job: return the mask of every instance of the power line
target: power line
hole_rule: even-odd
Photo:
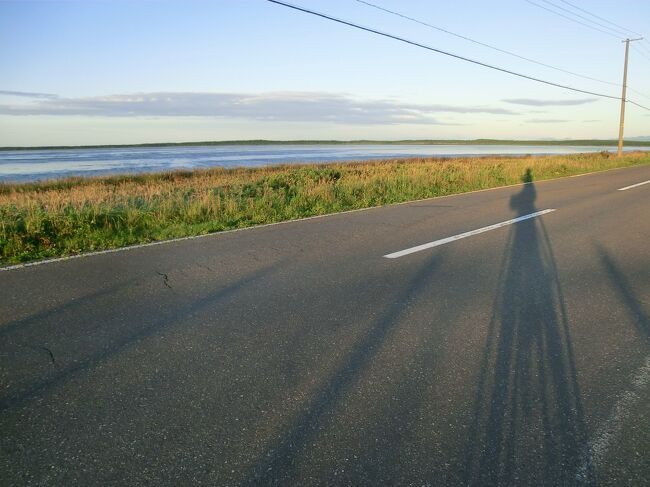
[[[574,19],[568,17],[529,0],[525,0],[529,3],[572,21],[614,37],[619,37],[612,32],[619,32],[627,36],[631,33],[642,37],[642,35],[634,31],[627,29],[604,18],[590,12],[577,6],[572,3],[565,0],[559,0],[562,2],[574,8],[617,27],[617,29],[613,29],[602,24],[589,19],[581,15],[564,8],[548,0],[540,0],[554,7],[562,10],[568,12],[573,15],[591,22],[595,24],[609,29],[611,32],[607,32]],[[644,44],[640,44],[641,50],[636,46],[632,46],[637,52],[650,61],[650,57],[641,49],[647,49],[650,53],[650,49]],[[632,88],[627,87],[628,90],[633,92],[646,98],[650,98],[648,95]],[[627,100],[631,103],[638,105],[637,103]],[[645,42],[649,42],[646,38]]]
[[[586,10],[572,3],[565,0],[559,0],[568,5],[593,17],[597,18],[606,22],[625,31],[635,35],[636,36],[643,36],[639,33],[626,28],[619,25],[593,13]]]
[[[595,29],[607,34],[618,38],[618,36],[612,33],[613,32],[619,32],[627,36],[631,34],[642,37],[642,34],[628,29],[579,7],[566,0],[559,0],[562,2],[574,8],[617,27],[619,29],[613,29],[591,20],[585,18],[585,17],[570,11],[548,0],[540,0],[557,8],[594,23],[607,28],[611,30],[612,32],[607,32]],[[641,42],[638,46],[634,46],[634,49],[641,53],[643,51],[648,54],[650,54],[650,42],[647,38],[642,40],[646,43]],[[584,24],[574,19],[572,19],[552,10],[535,3],[529,0],[525,0],[527,2],[568,19],[586,26],[594,29],[594,27]]]
[[[586,20],[600,26],[606,27],[610,31],[606,31],[599,28],[563,14],[554,10],[550,9],[531,0],[525,0],[526,2],[573,22],[616,38],[621,39],[619,35],[612,33],[617,31],[602,24],[588,19],[581,15],[564,8],[547,0],[540,0],[548,4],[567,12],[573,15]],[[624,101],[645,109],[650,111],[650,109],[631,100],[627,99]],[[650,98],[645,94],[634,89],[627,87],[628,90],[647,98]],[[634,49],[647,59],[650,59],[649,57],[640,50],[633,46]],[[564,0],[559,0],[580,10],[580,8]],[[627,37],[628,33],[623,32]]]
[[[620,100],[620,97],[580,89],[548,81],[478,61],[456,54],[413,41],[391,34],[367,27],[299,6],[277,0],[266,0],[266,1],[322,18],[345,25],[381,36],[395,40],[464,61],[516,76],[538,82],[544,84],[561,88],[576,92],[587,94],[604,98]],[[625,100],[633,104],[650,111],[650,109],[629,100]]]
[[[621,39],[621,37],[612,33],[593,26],[589,24],[585,23],[556,11],[539,4],[530,0],[524,0],[528,3],[564,18],[572,22],[579,24],[596,31],[609,35],[618,39]]]
[[[458,34],[415,18],[406,15],[380,6],[364,0],[355,0],[357,2],[416,23],[423,25],[474,43],[533,63],[582,78],[610,85],[620,87],[620,83],[611,82],[595,78],[570,71],[540,62],[534,60],[517,54],[476,40],[460,34]],[[640,95],[650,100],[650,96],[643,93],[628,86],[628,90]]]
[[[636,52],[649,61],[650,61],[650,56],[637,47],[640,43],[636,45],[631,46]],[[627,88],[628,90],[637,94],[647,99],[650,99],[649,95],[639,91],[635,89],[628,86]]]
[[[644,58],[649,61],[650,61],[650,47],[646,46],[643,42],[640,42],[634,46],[632,46],[633,49]]]
[[[650,99],[650,96],[644,93],[629,87],[628,85],[627,90],[628,90],[635,93],[636,94],[645,98]]]
[[[385,12],[425,26],[465,40],[484,47],[521,59],[544,67],[575,76],[597,82],[614,86],[621,86],[620,83],[611,82],[580,74],[528,58],[510,51],[503,49],[497,47],[442,28],[403,14],[363,0],[355,0],[355,1]]]
[[[650,60],[650,56],[640,49],[639,49],[635,46],[633,46],[634,50],[642,56],[647,59]]]
[[[650,111],[650,108],[640,104],[628,99],[625,99],[626,103],[630,103],[639,107],[646,110]]]
[[[569,14],[604,28],[612,32],[626,36],[630,36],[627,32],[617,29],[609,27],[607,25],[597,22],[563,7],[552,2],[548,0],[540,0],[545,3],[565,12],[569,13]]]
[[[641,49],[645,52],[649,54],[650,54],[650,44],[649,42],[647,47],[644,43],[640,43],[636,46]],[[647,40],[646,42],[648,42]]]
[[[638,45],[637,46],[633,46],[635,49],[636,50],[643,55],[647,56],[650,51],[650,50],[646,51],[639,48]]]

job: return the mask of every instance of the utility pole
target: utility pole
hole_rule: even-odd
[[[641,40],[644,38],[630,39],[628,38],[622,41],[626,44],[625,49],[625,54],[624,69],[622,91],[621,102],[620,121],[619,130],[618,147],[617,156],[620,157],[622,156],[623,147],[624,127],[625,105],[626,101],[627,75],[628,58],[629,48],[629,43],[635,41]]]

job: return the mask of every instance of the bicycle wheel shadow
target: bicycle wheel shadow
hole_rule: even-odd
[[[551,244],[543,222],[540,218],[530,218],[512,226],[502,261],[501,270],[475,395],[472,420],[465,450],[465,483],[471,485],[572,485],[577,483],[576,474],[586,440],[584,417],[565,305]],[[532,173],[529,168],[521,179],[525,184],[520,192],[511,197],[510,205],[520,217],[539,211],[535,206],[536,192]]]

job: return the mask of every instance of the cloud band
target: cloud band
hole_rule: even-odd
[[[441,114],[455,113],[459,114],[476,113],[508,115],[516,115],[515,111],[497,107],[402,103],[395,100],[363,100],[342,94],[318,92],[277,92],[257,94],[225,93],[155,92],[76,98],[65,98],[54,95],[24,93],[22,96],[34,98],[30,103],[12,104],[0,104],[0,115],[29,115],[131,117],[137,116],[174,117],[184,116],[238,118],[258,120],[306,122],[324,122],[354,124],[444,124],[435,118]],[[16,96],[18,92],[0,91],[0,93]]]

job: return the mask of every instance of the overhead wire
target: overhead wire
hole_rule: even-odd
[[[620,100],[620,97],[581,89],[545,80],[496,66],[430,46],[395,35],[349,21],[293,4],[278,0],[265,0],[268,2],[322,18],[377,35],[395,40],[427,50],[491,69],[501,72],[544,84],[572,91],[604,98]],[[626,100],[628,102],[650,111],[650,108],[644,106],[630,100]]]
[[[550,9],[531,0],[525,0],[526,2],[553,13],[566,19],[598,31],[624,41],[619,35],[612,33],[617,31],[610,28],[611,32],[603,30],[575,19],[567,16],[559,12]],[[618,30],[618,32],[622,32],[627,36],[631,33],[638,35],[642,35],[619,26],[599,17],[564,0],[559,0],[566,4],[606,21],[613,24],[627,32],[628,33]],[[587,19],[583,16],[562,7],[548,0],[540,0],[557,8],[594,23],[599,26],[603,26],[603,24]],[[646,98],[650,99],[650,96],[642,92],[628,86],[628,90]],[[640,50],[638,50],[639,54],[650,60],[650,57]],[[636,49],[636,46],[631,46]]]
[[[318,17],[374,34],[401,42],[430,51],[491,69],[547,85],[563,89],[614,100],[620,100],[620,97],[599,93],[545,80],[531,76],[473,59],[440,49],[433,47],[392,34],[368,27],[346,20],[335,17],[303,7],[278,0],[266,0],[267,2],[272,3]],[[626,101],[644,109],[650,111],[650,108],[644,106],[630,100]]]
[[[584,26],[593,30],[598,31],[607,35],[614,37],[618,39],[623,39],[618,35],[614,34],[608,31],[606,31],[594,26],[578,20],[568,16],[561,13],[539,4],[531,0],[524,0],[528,3],[559,16],[564,18],[570,21]]]
[[[628,99],[626,99],[625,102],[628,103],[632,104],[643,109],[650,111],[650,108],[633,101]]]
[[[638,48],[647,53],[650,54],[650,44],[647,45],[643,42],[641,42],[637,44],[637,46]],[[644,38],[643,40],[645,40]]]
[[[650,45],[649,41],[643,37],[643,35],[634,31],[627,29],[596,15],[565,0],[559,0],[564,3],[584,12],[607,22],[618,27],[618,29],[614,29],[589,19],[581,15],[567,9],[548,0],[540,0],[556,8],[567,12],[573,15],[586,20],[595,24],[610,29],[606,31],[580,21],[574,18],[569,17],[557,11],[550,9],[531,0],[523,0],[528,3],[548,11],[571,21],[606,34],[617,38],[624,42],[632,34],[641,37],[640,39],[633,39],[643,41],[639,44],[639,48],[646,50],[650,53],[650,49],[646,44]],[[625,38],[621,37],[620,34],[624,34]]]
[[[364,26],[312,10],[299,6],[277,0],[267,0],[268,2],[280,5],[296,10],[323,18],[355,28],[399,41],[418,47],[445,55],[478,65],[524,78],[540,82],[546,84],[600,97],[618,99],[619,97],[609,95],[576,88],[544,80],[485,63],[433,47],[414,41],[388,33]]]
[[[633,49],[642,56],[647,59],[650,60],[650,56],[636,46],[632,45]]]
[[[393,10],[391,10],[365,0],[354,0],[357,2],[385,12],[425,26],[471,42],[512,56],[521,59],[546,67],[575,76],[613,86],[621,87],[621,83],[612,82],[599,79],[577,73],[534,60],[517,54],[468,37],[431,24],[421,20]],[[628,90],[646,98],[650,99],[650,96],[628,86]]]
[[[629,36],[629,33],[623,30],[617,28],[613,28],[599,22],[597,22],[563,7],[552,2],[548,0],[541,0],[543,2],[569,14],[604,28],[614,33],[621,34],[624,36]]]
[[[566,0],[560,0],[561,2],[574,8],[591,16],[599,19],[627,32],[628,32],[636,36],[642,36],[642,34],[626,28],[609,20],[597,15],[578,6]]]
[[[634,89],[628,86],[627,89],[627,90],[645,98],[650,100],[650,96],[644,93]]]
[[[533,63],[551,69],[578,77],[605,84],[616,86],[621,86],[621,83],[612,82],[603,80],[571,71],[541,62],[515,53],[471,38],[448,30],[392,10],[380,6],[364,0],[354,0],[357,2],[385,12],[425,26],[462,39],[487,48]]]

